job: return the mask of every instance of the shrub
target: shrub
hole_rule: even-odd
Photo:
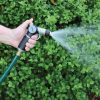
[[[30,100],[81,100],[96,99],[100,100],[100,80],[95,71],[91,71],[91,66],[82,64],[79,63],[79,59],[77,57],[77,59],[72,56],[67,52],[60,46],[55,43],[51,38],[47,37],[42,37],[37,43],[35,47],[31,51],[26,53],[26,52],[22,54],[20,59],[13,69],[8,77],[5,81],[0,87],[0,96],[1,100],[14,100],[12,99],[18,100],[16,99],[25,100],[23,99]],[[13,28],[18,26],[21,23],[27,19],[34,17],[34,23],[38,26],[47,28],[53,31],[59,29],[61,29],[67,26],[75,25],[94,24],[100,23],[100,9],[99,11],[100,4],[99,0],[59,0],[55,1],[56,6],[49,0],[0,0],[0,23],[5,26]],[[9,46],[0,45],[0,56],[1,54],[0,63],[0,75],[1,75],[6,67],[11,60],[14,55],[15,55],[16,51],[15,49]],[[98,62],[100,62],[100,59],[98,59]]]

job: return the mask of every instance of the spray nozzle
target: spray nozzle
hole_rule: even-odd
[[[27,32],[20,43],[18,47],[18,49],[23,50],[25,50],[25,45],[27,41],[28,43],[28,41],[31,37],[32,36],[36,34],[38,34],[38,38],[39,37],[42,35],[46,35],[44,36],[50,35],[50,31],[46,29],[38,27],[36,27],[33,23],[28,26],[28,31]]]
[[[47,35],[45,36],[50,35],[50,31],[46,29],[35,26],[33,23],[29,25],[31,26],[28,27],[28,31],[34,35],[34,34],[43,35]]]

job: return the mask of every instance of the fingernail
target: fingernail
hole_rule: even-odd
[[[33,21],[33,18],[29,19]]]

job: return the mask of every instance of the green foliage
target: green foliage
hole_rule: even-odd
[[[0,100],[4,99],[9,100],[25,100],[23,99],[30,100],[87,100],[92,97],[96,99],[99,98],[100,94],[100,77],[98,77],[97,73],[98,69],[97,71],[93,71],[91,68],[96,66],[95,62],[92,62],[93,66],[89,65],[81,64],[79,61],[79,57],[76,58],[74,55],[71,55],[67,52],[60,46],[55,43],[51,38],[43,37],[37,42],[36,47],[31,50],[31,51],[26,53],[26,52],[22,54],[20,59],[16,65],[12,70],[10,74],[3,84],[0,87]],[[8,27],[13,28],[17,27],[18,25],[27,19],[34,17],[34,23],[38,26],[47,28],[53,30],[51,31],[67,27],[65,26],[70,25],[77,24],[75,25],[89,24],[93,24],[100,23],[100,11],[99,9],[100,5],[100,1],[98,0],[57,0],[56,5],[54,5],[49,1],[51,0],[0,0],[0,24],[2,24]],[[11,58],[15,55],[16,51],[15,49],[9,46],[0,45],[0,75],[2,74],[8,64],[11,60]],[[98,62],[100,62],[100,58],[97,58]],[[87,40],[86,38],[82,41]],[[92,50],[95,50],[95,46],[94,49]]]

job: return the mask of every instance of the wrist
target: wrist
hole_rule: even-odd
[[[9,41],[9,45],[13,46],[13,47],[17,48],[17,44],[16,46],[17,41],[16,40],[17,36],[16,32],[17,34],[16,29],[11,29],[11,33],[9,37],[10,37]]]
[[[0,43],[2,43],[10,45],[12,44],[11,35],[13,31],[12,29],[5,28],[5,30],[0,30]]]

